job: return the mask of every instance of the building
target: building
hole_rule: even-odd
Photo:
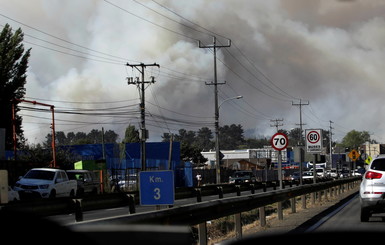
[[[245,170],[260,169],[264,169],[266,166],[271,167],[268,165],[272,162],[278,162],[278,152],[268,145],[263,148],[255,149],[231,150],[221,150],[221,152],[224,156],[222,160],[222,168]],[[209,168],[216,168],[215,161],[216,163],[215,155],[215,151],[211,150],[207,152],[200,152],[204,157],[209,160],[204,164]],[[286,149],[282,151],[282,162],[287,162],[287,154]]]
[[[385,154],[385,144],[372,144],[368,142],[367,142],[361,146],[361,152],[363,152],[365,153],[372,158],[374,158],[378,155],[381,154]]]

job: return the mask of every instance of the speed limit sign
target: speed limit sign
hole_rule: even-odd
[[[321,153],[322,151],[322,129],[307,129],[305,130],[306,146],[306,151],[309,153]]]
[[[271,144],[274,149],[278,151],[281,151],[285,149],[288,145],[288,138],[285,134],[281,133],[275,133],[271,139]]]

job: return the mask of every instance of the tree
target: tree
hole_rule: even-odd
[[[213,137],[213,134],[211,130],[207,127],[201,127],[203,128],[199,129],[196,135],[196,143],[195,141],[196,146],[204,151],[207,151],[213,148],[214,146],[214,142],[212,141]]]
[[[365,131],[359,131],[353,130],[349,132],[348,132],[342,140],[341,145],[343,147],[351,149],[355,149],[361,145],[368,141],[370,141],[370,136],[369,132]]]
[[[220,149],[223,150],[230,150],[237,149],[239,146],[244,145],[245,140],[244,139],[243,133],[244,133],[243,129],[241,125],[237,125],[233,124],[229,126],[227,125],[219,128],[219,139]]]
[[[73,132],[68,132],[67,135],[62,131],[56,131],[55,134],[56,142],[56,146],[71,145],[94,144],[102,144],[102,130],[92,129],[88,134],[83,132],[77,132],[76,134]],[[109,130],[104,133],[104,143],[116,143],[118,136],[113,130]],[[48,133],[46,137],[46,141],[44,142],[43,146],[48,148],[51,147],[52,138],[52,134]]]
[[[13,143],[13,136],[12,106],[13,102],[15,105],[15,111],[16,115],[15,119],[16,133],[19,146],[24,144],[25,141],[22,126],[22,117],[17,114],[20,110],[18,106],[20,102],[13,99],[23,99],[26,91],[25,87],[26,81],[26,73],[28,66],[28,60],[30,56],[30,49],[24,52],[24,47],[22,43],[24,35],[20,28],[13,33],[12,34],[12,29],[9,24],[6,24],[0,34],[0,115],[2,115],[2,120],[0,120],[0,128],[6,128],[6,149],[12,149]]]
[[[289,142],[290,147],[291,146],[297,146],[301,144],[301,130],[300,128],[294,128],[293,130],[292,128],[288,134]],[[304,133],[305,132],[302,132],[302,137]],[[304,140],[302,143],[303,144],[304,144]]]
[[[119,136],[117,133],[112,130],[107,130],[104,134],[104,142],[107,143],[116,143]]]
[[[125,132],[125,136],[122,143],[135,143],[140,142],[139,136],[139,132],[135,127],[134,125],[130,125],[126,128]]]

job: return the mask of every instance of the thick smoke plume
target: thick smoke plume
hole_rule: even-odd
[[[153,76],[157,82],[146,87],[146,96],[150,134],[152,140],[158,140],[161,134],[183,128],[194,130],[207,125],[212,128],[214,113],[213,86],[206,85],[214,80],[213,63],[213,50],[198,48],[197,39],[205,45],[212,45],[213,35],[217,36],[218,44],[225,44],[231,38],[232,47],[217,49],[218,82],[227,83],[219,86],[220,101],[242,94],[243,100],[226,101],[220,107],[220,124],[242,124],[244,129],[253,129],[255,134],[270,136],[276,128],[270,127],[270,119],[284,118],[284,128],[288,130],[296,127],[299,122],[299,110],[291,104],[309,100],[309,106],[303,106],[303,120],[307,128],[328,128],[330,119],[334,122],[334,138],[339,140],[352,129],[369,131],[377,141],[383,142],[385,138],[383,119],[385,113],[382,101],[384,90],[385,5],[383,1],[289,0],[253,1],[249,0],[171,1],[121,1],[117,0],[101,1],[0,1],[1,24],[10,23],[15,29],[21,27],[25,33],[26,46],[33,48],[28,75],[27,96],[49,100],[58,107],[83,108],[109,108],[127,105],[127,110],[138,109],[139,95],[136,85],[127,85],[126,77],[140,77],[140,72],[124,65],[128,63],[158,63],[160,68],[146,68],[146,80]],[[96,122],[101,124],[77,125],[58,121],[57,131],[88,131],[93,128],[102,126],[122,134],[128,123],[138,126],[138,115],[125,118],[123,116],[92,118],[76,115],[57,115],[58,120]],[[38,143],[49,129],[45,125],[36,123],[49,121],[39,118],[25,116],[24,123],[25,133],[31,142]],[[114,104],[85,102],[127,101]],[[70,101],[78,103],[69,104],[58,101]],[[174,122],[160,118],[174,118]]]

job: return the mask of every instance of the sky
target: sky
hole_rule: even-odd
[[[155,83],[145,83],[146,126],[149,131],[149,141],[159,141],[164,133],[177,133],[180,128],[196,131],[203,127],[210,127],[214,132],[214,86],[210,85],[214,80],[214,51],[212,47],[215,35],[216,45],[225,47],[217,48],[217,73],[220,125],[240,124],[250,137],[271,137],[276,129],[270,120],[283,119],[281,128],[288,130],[299,127],[301,110],[295,104],[303,103],[302,110],[303,129],[328,129],[333,126],[333,139],[340,142],[350,130],[367,131],[380,143],[385,143],[385,108],[382,104],[385,92],[385,28],[385,2],[381,0],[237,0],[198,0],[194,1],[164,0],[145,1],[137,0],[30,0],[0,0],[0,25],[9,23],[14,30],[21,28],[25,34],[24,41],[25,48],[32,48],[29,64],[25,99],[55,106],[55,131],[74,132],[88,132],[93,129],[113,130],[119,134],[121,140],[128,125],[140,126],[140,95],[137,85],[128,83],[128,77],[141,77],[139,70],[126,64],[159,64],[145,68],[145,81],[150,82],[153,76]],[[23,103],[26,108],[22,110],[24,134],[30,144],[41,143],[50,131],[51,115],[49,111],[37,111],[49,108]],[[233,99],[240,95],[243,99]]]

